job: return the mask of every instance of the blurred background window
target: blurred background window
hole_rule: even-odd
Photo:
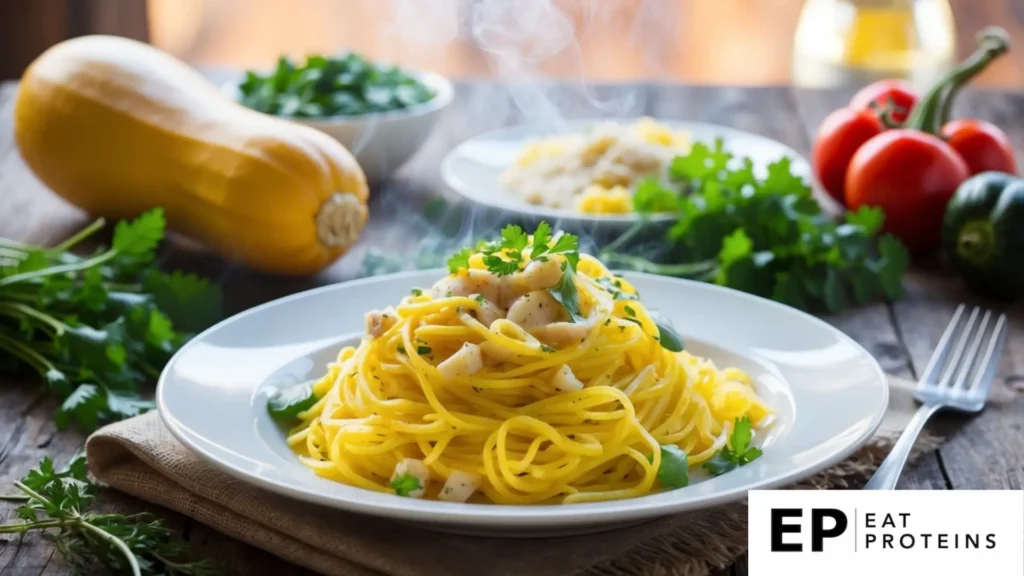
[[[282,54],[334,53],[347,49],[410,67],[431,69],[447,75],[478,77],[520,72],[609,80],[656,78],[697,84],[742,85],[793,83],[810,86],[830,86],[894,74],[925,83],[974,48],[973,34],[989,23],[1004,26],[1019,45],[1024,45],[1024,0],[286,0],[32,0],[0,3],[0,76],[15,79],[38,52],[67,37],[89,33],[111,33],[144,39],[197,66],[217,68],[267,68]],[[989,67],[976,84],[1024,87],[1024,52],[1015,51]]]

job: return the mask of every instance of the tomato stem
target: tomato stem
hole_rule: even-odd
[[[887,129],[899,128],[903,125],[894,119],[895,112],[905,112],[905,109],[897,106],[893,98],[889,97],[884,106],[874,102],[870,103],[872,108],[883,125]]]
[[[941,128],[948,120],[956,96],[962,87],[983,70],[991,61],[1008,51],[1011,44],[1009,36],[1004,29],[994,26],[983,29],[978,37],[979,47],[972,55],[958,65],[940,81],[931,87],[924,97],[914,108],[904,127],[936,135],[940,132]]]

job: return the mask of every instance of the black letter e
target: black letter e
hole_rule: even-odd
[[[802,552],[802,544],[798,543],[783,543],[782,538],[784,533],[800,533],[801,529],[799,525],[789,524],[783,522],[783,518],[798,518],[802,517],[802,509],[771,509],[771,552]]]

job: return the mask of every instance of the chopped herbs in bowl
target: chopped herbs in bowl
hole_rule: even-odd
[[[282,55],[274,70],[266,74],[248,70],[244,80],[238,87],[242,104],[257,111],[279,116],[303,118],[324,118],[342,116],[355,116],[402,110],[431,101],[437,94],[437,90],[410,73],[394,66],[376,63],[355,52],[339,57],[309,55],[301,65]]]
[[[241,104],[250,109],[314,128],[336,139],[354,155],[371,186],[382,182],[410,158],[425,142],[445,107],[451,102],[455,92],[450,81],[438,74],[425,71],[414,71],[374,62],[355,52],[335,57],[308,55],[301,64],[286,57],[280,58],[275,68],[267,72],[248,71],[242,79],[224,88]]]

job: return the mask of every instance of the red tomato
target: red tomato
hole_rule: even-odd
[[[851,161],[846,180],[847,204],[851,210],[865,205],[882,207],[886,214],[884,228],[901,239],[913,254],[924,254],[939,247],[941,226],[946,206],[958,187],[970,174],[967,164],[951,147],[938,137],[914,130],[894,129],[877,136],[862,146]]]
[[[977,120],[966,119],[952,121],[942,126],[941,135],[954,150],[965,160],[972,175],[987,171],[995,171],[1016,174],[1017,168],[1012,145],[1007,136],[1000,128],[988,122]]]
[[[900,123],[904,122],[909,115],[911,110],[918,101],[917,93],[909,82],[899,79],[890,79],[875,82],[866,86],[856,93],[851,100],[850,107],[858,109],[871,109],[872,102],[883,107],[889,103],[890,99],[895,107],[891,115],[892,119]]]
[[[884,131],[884,127],[878,118],[870,111],[847,108],[841,108],[830,114],[823,122],[819,128],[814,146],[812,159],[816,177],[823,188],[841,204],[845,204],[845,182],[848,166],[852,157],[865,142]]]

